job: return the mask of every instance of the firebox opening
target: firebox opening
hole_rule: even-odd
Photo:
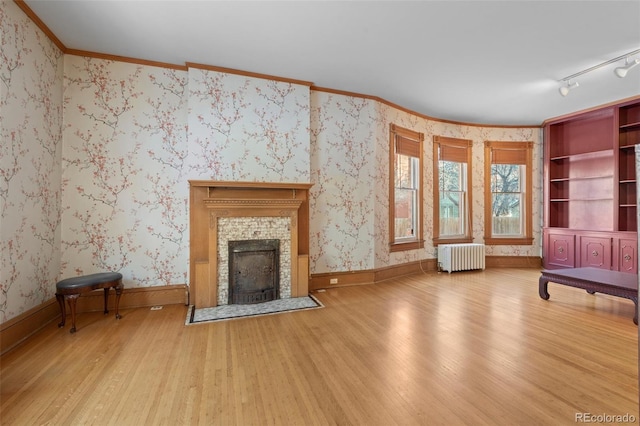
[[[251,304],[265,302],[279,298],[279,253],[280,239],[262,239],[255,240],[228,241],[229,263],[229,304]]]

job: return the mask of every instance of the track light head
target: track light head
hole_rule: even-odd
[[[625,64],[624,66],[615,68],[614,72],[616,76],[620,78],[624,78],[627,74],[630,69],[640,64],[640,59],[636,59],[632,61],[629,61],[629,58],[626,58]]]
[[[563,97],[567,96],[570,90],[579,86],[578,82],[572,82],[574,83],[568,82],[567,83],[567,84],[560,87],[559,91],[560,93]]]
[[[591,67],[558,80],[562,85],[559,89],[560,94],[563,96],[567,96],[571,89],[579,86],[578,82],[570,83],[573,79],[585,74],[625,59],[625,65],[614,69],[614,74],[620,78],[624,78],[630,69],[640,64],[640,58],[637,58],[630,62],[631,57],[640,54],[640,49],[635,50],[627,53]]]

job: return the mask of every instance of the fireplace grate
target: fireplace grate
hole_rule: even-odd
[[[233,304],[249,304],[260,303],[270,301],[276,299],[274,289],[268,289],[266,290],[253,292],[245,291],[239,294],[235,294],[233,298]]]
[[[228,241],[229,253],[229,304],[249,304],[260,303],[278,299],[279,295],[279,249],[280,241],[276,239],[264,239],[260,240]]]

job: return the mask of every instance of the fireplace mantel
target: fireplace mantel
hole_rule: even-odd
[[[298,183],[276,182],[241,181],[225,181],[203,180],[190,180],[189,182],[191,187],[227,188],[239,188],[246,189],[250,188],[267,189],[282,189],[293,190],[297,189],[306,191],[314,185],[310,183]]]
[[[205,207],[211,209],[236,209],[240,210],[244,209],[269,208],[293,209],[297,210],[302,203],[302,200],[296,199],[264,199],[252,198],[250,199],[207,199],[203,200]]]
[[[290,297],[300,297],[308,294],[309,271],[308,260],[309,236],[309,225],[308,190],[313,185],[304,183],[205,181],[190,181],[190,303],[199,308],[218,306],[219,255],[218,242],[224,239],[218,235],[218,223],[220,218],[289,218],[287,235],[290,239]]]

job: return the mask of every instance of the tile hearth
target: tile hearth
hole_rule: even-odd
[[[214,307],[196,309],[193,305],[189,307],[186,318],[185,325],[190,325],[213,321],[226,320],[272,314],[290,312],[300,310],[305,310],[325,307],[314,297],[311,295],[308,296],[274,300],[269,302],[247,305],[225,305]]]

